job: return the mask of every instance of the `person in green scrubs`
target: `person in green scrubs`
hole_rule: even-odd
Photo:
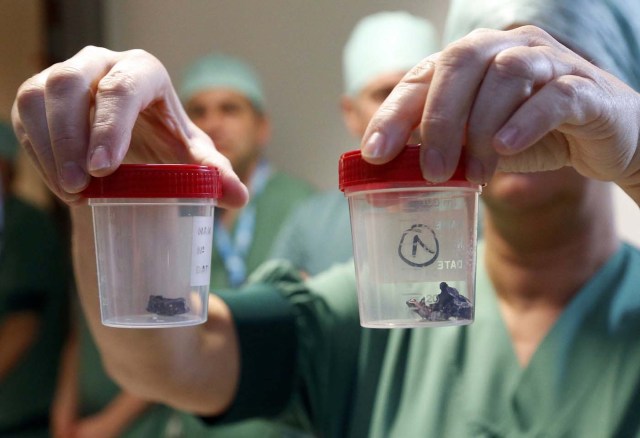
[[[341,105],[345,125],[354,137],[360,140],[370,119],[383,101],[408,70],[425,57],[437,51],[439,44],[439,38],[433,25],[427,20],[404,11],[383,11],[366,16],[359,20],[352,31],[343,49],[342,63],[344,87]],[[335,264],[347,261],[352,257],[352,247],[348,204],[343,194],[337,188],[313,196],[296,208],[282,228],[273,246],[270,258],[289,260],[300,270],[310,275],[318,274]]]
[[[187,329],[166,331],[110,330],[100,325],[95,266],[92,258],[90,213],[85,206],[72,205],[78,287],[85,312],[107,365],[127,389],[197,414],[214,425],[267,414],[278,416],[285,410],[316,435],[333,437],[482,436],[631,436],[640,435],[640,345],[635,338],[640,329],[640,251],[618,241],[611,216],[609,187],[604,181],[615,182],[640,205],[640,95],[634,89],[638,64],[614,65],[607,60],[633,58],[640,29],[637,6],[627,1],[569,3],[576,11],[567,17],[568,3],[546,3],[540,16],[517,17],[518,8],[508,10],[508,31],[486,29],[468,34],[417,65],[394,89],[370,122],[362,142],[363,157],[374,164],[386,162],[400,151],[416,126],[421,126],[423,173],[431,181],[447,180],[464,152],[468,180],[487,182],[484,240],[481,247],[476,320],[472,325],[452,328],[380,330],[360,329],[352,266],[346,264],[303,282],[294,267],[266,263],[243,290],[211,296],[208,323]],[[83,184],[57,179],[51,156],[62,149],[38,128],[65,116],[57,108],[76,109],[82,121],[88,119],[89,109],[71,96],[55,97],[45,91],[48,76],[61,74],[68,65],[95,65],[129,69],[130,77],[166,76],[149,55],[141,52],[111,52],[89,48],[67,61],[28,80],[17,95],[14,125],[44,170],[42,174],[60,197],[71,203]],[[158,117],[154,104],[170,109],[178,99],[167,80],[156,86],[139,81],[140,97],[110,103],[137,113],[139,99],[153,104],[140,110],[150,124],[178,127],[180,138],[193,139],[190,162],[202,162],[201,133],[177,113]],[[95,124],[114,126],[110,144],[103,137],[85,144],[81,124],[48,124],[51,131],[71,129],[71,150],[88,163],[88,172],[99,177],[120,165],[93,152],[97,146],[111,145],[113,154],[120,153],[119,127],[133,126],[131,112],[103,112],[97,107]],[[237,207],[247,201],[246,191],[227,163],[212,153],[205,155],[223,169],[224,206]],[[553,17],[585,33],[583,16],[591,17],[585,42],[599,42],[600,46],[581,46],[577,38],[568,50],[561,32],[542,30]],[[150,152],[147,142],[135,142],[128,148],[128,160],[139,161]],[[93,67],[79,72],[87,82],[116,79],[102,68],[98,74]],[[470,14],[473,5],[454,2],[451,10]],[[160,153],[170,150],[174,143],[153,143]],[[605,48],[606,57],[598,59],[592,49]],[[538,26],[516,27],[530,21]],[[530,12],[531,1],[520,7]]]
[[[216,209],[214,246],[211,265],[211,290],[238,286],[244,282],[247,274],[256,268],[266,257],[278,231],[291,210],[314,191],[310,184],[279,171],[266,161],[264,154],[271,132],[266,101],[260,80],[253,68],[241,59],[221,54],[212,54],[200,58],[188,67],[182,80],[180,96],[185,109],[192,119],[216,144],[219,150],[229,159],[234,170],[250,190],[251,202],[240,210]],[[162,405],[148,402],[120,389],[108,376],[87,326],[80,313],[75,324],[75,331],[68,341],[63,377],[60,382],[56,416],[62,435],[73,429],[89,436],[100,431],[123,437],[202,436],[212,432],[191,416]],[[277,427],[265,421],[251,421],[244,424],[214,431],[216,436],[279,436],[285,426]]]
[[[70,272],[67,254],[63,247],[60,232],[51,216],[22,200],[11,191],[12,182],[18,143],[9,124],[3,121],[0,125],[0,437],[49,437],[49,410],[54,393],[58,359],[61,352],[66,329]]]
[[[185,71],[180,87],[180,97],[189,116],[213,141],[220,152],[230,160],[232,168],[249,190],[250,202],[240,210],[216,209],[213,255],[212,259],[211,290],[240,286],[251,272],[266,259],[278,232],[294,207],[314,192],[309,183],[277,170],[266,160],[265,153],[271,134],[267,103],[260,79],[254,69],[242,59],[219,53],[204,56],[192,63]]]
[[[266,160],[265,152],[271,133],[271,127],[266,100],[260,79],[254,69],[242,59],[224,54],[210,54],[200,58],[187,67],[180,86],[180,97],[189,116],[213,141],[218,149],[230,160],[232,167],[251,193],[249,203],[240,210],[216,209],[214,243],[211,265],[211,281],[210,288],[213,293],[221,289],[236,288],[245,282],[248,275],[267,259],[278,233],[285,228],[287,219],[295,208],[312,195],[314,190],[309,183],[278,170]],[[299,433],[282,424],[260,420],[252,420],[213,429],[204,427],[200,421],[188,413],[176,413],[172,418],[172,426],[179,435],[187,437],[237,437],[242,436],[279,437],[285,434],[294,435]]]

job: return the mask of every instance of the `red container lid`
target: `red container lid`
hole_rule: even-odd
[[[222,193],[221,182],[218,169],[211,167],[196,165],[174,164],[123,164],[113,173],[104,177],[92,177],[88,186],[80,193],[87,198],[220,198]]]
[[[463,163],[459,164],[450,180],[443,183],[433,183],[424,179],[420,166],[420,145],[407,145],[399,155],[389,162],[378,165],[368,163],[362,158],[360,150],[349,151],[342,155],[339,162],[339,187],[341,191],[358,186],[367,186],[372,189],[381,188],[389,184],[405,184],[410,185],[446,187],[450,186],[461,187],[459,186],[480,187],[466,180],[465,175],[465,169]]]

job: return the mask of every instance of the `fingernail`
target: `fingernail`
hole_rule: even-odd
[[[427,148],[422,157],[422,166],[423,176],[426,180],[434,182],[440,182],[444,180],[444,159],[439,150],[432,148]]]
[[[71,193],[75,193],[83,189],[87,184],[88,180],[88,176],[84,170],[75,162],[70,161],[63,164],[60,170],[60,177],[62,185],[67,192]]]
[[[363,157],[368,158],[379,158],[383,155],[385,146],[385,137],[382,133],[377,131],[372,134],[368,139],[362,148],[361,153]]]
[[[509,126],[504,129],[500,130],[496,135],[497,142],[501,144],[504,149],[509,150],[513,150],[517,148],[517,141],[519,133],[517,127]]]
[[[107,150],[104,146],[97,146],[94,150],[90,158],[88,169],[91,172],[97,171],[105,169],[110,168],[111,164],[110,158],[109,154]]]
[[[484,170],[484,166],[481,161],[474,157],[468,157],[465,164],[466,170],[466,177],[468,181],[475,183],[481,184],[485,182],[484,177],[485,179]]]

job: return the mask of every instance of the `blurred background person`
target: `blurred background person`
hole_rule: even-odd
[[[70,265],[61,237],[61,233],[50,215],[15,195],[12,189],[18,148],[17,141],[8,122],[0,122],[0,276],[0,437],[49,437],[49,412],[54,391],[59,359],[67,326],[68,291],[70,275]]]
[[[219,151],[229,159],[234,170],[250,191],[250,202],[243,209],[233,210],[217,209],[216,213],[212,267],[211,288],[236,287],[243,283],[247,275],[266,259],[274,240],[284,221],[294,206],[311,194],[313,190],[309,183],[275,170],[265,157],[265,149],[271,134],[271,124],[268,117],[265,97],[260,80],[252,67],[242,60],[224,54],[214,54],[200,58],[187,69],[180,88],[180,95],[189,116],[197,126],[210,136]]]
[[[345,124],[354,139],[354,145],[359,142],[371,118],[380,105],[408,70],[424,58],[438,50],[439,36],[433,25],[427,20],[404,11],[383,12],[373,13],[360,19],[352,31],[343,49],[342,62],[344,89],[340,104]],[[274,245],[271,257],[290,260],[298,269],[310,275],[314,275],[323,271],[335,264],[347,261],[352,257],[352,247],[348,205],[344,194],[336,188],[313,196],[297,208],[283,227]]]
[[[211,54],[198,59],[187,68],[179,89],[179,93],[188,115],[198,127],[210,136],[217,148],[231,163],[234,170],[250,192],[250,202],[244,208],[232,210],[216,209],[211,281],[211,292],[224,288],[236,288],[244,282],[247,276],[268,257],[277,234],[288,225],[283,226],[293,209],[313,193],[313,187],[307,182],[276,170],[269,162],[265,153],[271,134],[271,123],[268,116],[265,96],[260,79],[254,69],[243,60],[224,54]],[[189,437],[211,436],[216,437],[267,437],[296,436],[300,433],[283,424],[264,420],[249,420],[239,424],[219,426],[214,428],[205,426],[190,414],[178,413],[173,419],[170,427],[182,436]]]

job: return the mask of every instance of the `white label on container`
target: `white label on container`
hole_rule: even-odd
[[[213,227],[213,216],[199,216],[193,218],[192,252],[191,259],[191,286],[206,286],[210,284],[211,266]]]

